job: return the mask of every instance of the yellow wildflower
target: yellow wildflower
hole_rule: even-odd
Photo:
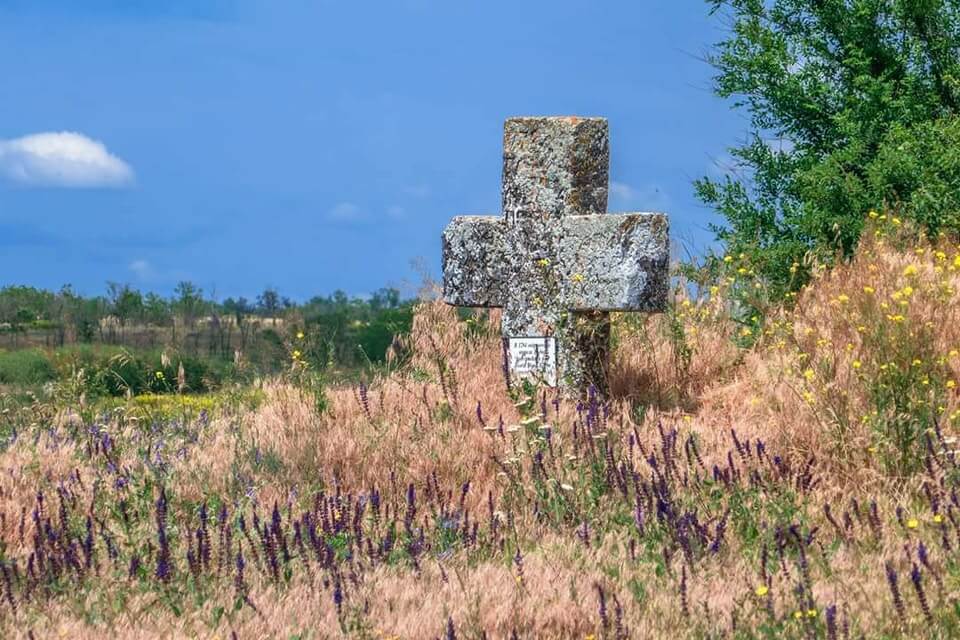
[[[861,361],[859,360],[854,360],[852,363],[852,367],[855,369],[860,369],[862,365]]]
[[[837,298],[837,300],[840,304],[844,304],[850,301],[848,296],[844,294],[840,294]]]
[[[946,388],[951,389],[955,388],[957,383],[953,380],[948,380],[946,383]]]
[[[871,294],[875,293],[875,288],[871,286],[867,285],[869,286],[864,286],[863,289],[864,293]]]
[[[915,265],[911,264],[906,267],[903,272],[903,276],[913,276],[917,274],[917,269]]]
[[[803,374],[806,379],[806,380],[811,381],[815,378],[815,372],[811,369],[809,368],[805,370]]]
[[[729,255],[725,256],[724,256],[723,260],[725,263],[729,263],[733,261],[733,257]]]
[[[871,209],[868,213],[868,217],[872,219],[877,219],[879,214],[875,211]]]
[[[935,514],[933,518],[933,522],[938,524],[942,523],[944,519],[942,514],[938,513],[936,514]]]
[[[803,612],[799,610],[798,610],[793,613],[793,618],[798,620],[802,618],[803,616]]]
[[[550,260],[546,258],[542,258],[537,261],[537,264],[541,267],[546,267],[550,265]]]
[[[891,221],[894,226],[898,226],[901,224],[901,220],[900,219],[896,217],[892,217],[891,220]]]
[[[919,525],[919,521],[915,518],[910,518],[906,523],[907,528],[914,529],[918,527]]]
[[[582,283],[584,280],[584,275],[580,273],[576,273],[572,275],[572,280],[577,283]],[[687,306],[689,305],[685,305],[683,306]]]
[[[808,609],[806,613],[808,617],[813,618],[817,616],[817,610],[815,609]]]
[[[304,337],[304,333],[301,331],[300,331],[296,334],[296,338],[299,339],[303,339]]]
[[[761,585],[756,588],[755,592],[756,596],[761,597],[765,597],[769,592],[769,588],[765,585]]]

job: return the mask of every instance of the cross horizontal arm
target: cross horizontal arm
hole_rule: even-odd
[[[505,298],[503,289],[507,284],[505,245],[504,238],[505,226],[500,216],[459,216],[453,218],[442,234],[443,292],[444,301],[452,305],[472,307],[503,307]]]
[[[556,270],[561,291],[560,304],[570,310],[632,311],[661,312],[666,306],[669,277],[669,240],[667,215],[657,213],[629,213],[571,216],[561,219],[562,230],[556,253]]]

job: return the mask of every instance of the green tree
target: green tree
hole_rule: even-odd
[[[746,254],[757,272],[780,293],[803,283],[805,257],[829,258],[850,254],[857,244],[868,209],[892,207],[933,231],[958,227],[957,207],[960,184],[960,135],[957,124],[960,85],[960,6],[959,0],[708,0],[713,12],[727,17],[730,33],[708,57],[716,69],[715,92],[749,114],[751,130],[745,143],[730,150],[732,160],[726,177],[705,177],[695,183],[698,196],[722,215],[726,222],[712,227],[731,253]]]
[[[187,281],[181,281],[176,286],[174,292],[173,307],[181,317],[185,326],[189,328],[192,328],[196,320],[203,312],[204,302],[202,289],[191,282]]]
[[[119,284],[115,282],[108,282],[108,299],[110,300],[112,313],[116,316],[123,328],[129,321],[138,319],[143,316],[144,308],[143,296],[138,290],[131,288],[129,284]]]
[[[257,306],[265,317],[275,317],[281,306],[281,298],[279,294],[275,289],[267,288],[257,297]]]

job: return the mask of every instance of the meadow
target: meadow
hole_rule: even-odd
[[[506,386],[496,311],[466,318],[439,302],[419,304],[409,334],[395,340],[384,368],[362,382],[330,384],[304,361],[296,328],[284,339],[290,362],[286,372],[201,395],[171,393],[100,399],[86,396],[83,385],[57,381],[30,401],[0,395],[0,633],[3,637],[236,638],[833,638],[956,637],[960,632],[960,470],[956,450],[960,356],[960,253],[955,238],[916,239],[896,218],[875,214],[853,259],[830,270],[813,267],[812,281],[784,303],[768,301],[747,257],[726,256],[730,275],[701,287],[680,279],[667,314],[616,316],[609,402],[589,392],[578,401],[533,384]]]

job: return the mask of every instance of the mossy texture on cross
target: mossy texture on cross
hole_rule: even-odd
[[[666,306],[669,258],[668,219],[663,213],[606,214],[609,158],[608,125],[604,118],[540,117],[507,119],[504,131],[502,216],[460,216],[453,219],[443,233],[444,300],[452,305],[503,308],[502,333],[505,340],[515,337],[555,336],[560,386],[576,394],[591,385],[605,392],[610,329],[609,310],[660,312]]]

